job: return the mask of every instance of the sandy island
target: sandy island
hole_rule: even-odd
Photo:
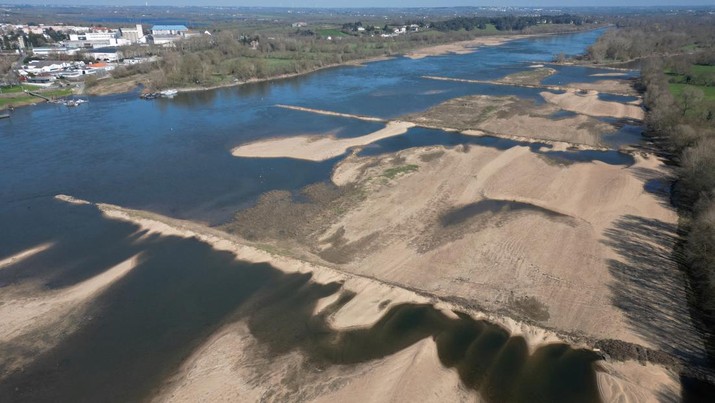
[[[364,136],[338,139],[333,136],[302,136],[265,140],[239,146],[232,150],[232,155],[238,157],[277,158],[284,157],[315,161],[324,161],[342,155],[351,147],[362,146],[378,141],[382,139],[399,135],[406,133],[409,128],[414,127],[414,123],[395,121],[387,123],[386,127],[373,133]]]
[[[534,35],[515,35],[511,36],[495,36],[483,37],[470,40],[433,46],[428,47],[408,52],[405,56],[412,59],[421,59],[426,57],[443,55],[448,54],[467,54],[475,52],[479,47],[486,46],[497,46],[513,40],[521,39],[533,36]]]

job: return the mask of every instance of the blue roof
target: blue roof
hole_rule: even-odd
[[[187,31],[188,29],[186,26],[182,25],[155,25],[152,27],[152,31]]]

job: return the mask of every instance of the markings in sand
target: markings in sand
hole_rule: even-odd
[[[644,118],[644,111],[642,107],[635,105],[599,100],[597,91],[589,91],[584,94],[574,90],[570,90],[562,94],[556,94],[548,92],[539,93],[546,101],[555,105],[565,110],[591,116],[600,117],[627,118],[642,121]]]

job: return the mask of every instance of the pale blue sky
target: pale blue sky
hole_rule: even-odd
[[[461,6],[529,6],[533,7],[554,6],[630,6],[696,5],[715,6],[715,0],[632,0],[628,1],[620,0],[510,0],[484,0],[480,1],[450,0],[446,1],[432,0],[395,0],[391,1],[379,0],[0,0],[0,4],[17,4],[50,5],[66,4],[73,5],[143,5],[146,1],[150,5],[209,5],[232,6],[325,7],[438,7]]]

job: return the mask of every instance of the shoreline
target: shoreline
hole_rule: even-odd
[[[527,342],[529,354],[533,354],[540,347],[553,344],[564,343],[574,348],[586,349],[602,357],[598,365],[606,371],[599,375],[599,385],[607,386],[602,397],[609,396],[610,385],[628,385],[635,389],[627,391],[626,395],[647,393],[645,386],[652,382],[660,386],[677,387],[671,374],[682,369],[683,364],[660,351],[618,340],[604,340],[557,329],[510,316],[502,312],[491,311],[456,298],[452,299],[363,274],[349,272],[311,259],[276,252],[236,236],[189,221],[171,218],[147,211],[137,210],[110,204],[90,202],[65,195],[56,195],[55,199],[72,204],[86,204],[94,207],[107,219],[127,222],[138,226],[149,234],[195,239],[218,251],[231,253],[236,260],[268,264],[284,273],[298,273],[311,276],[312,281],[321,284],[338,281],[347,292],[354,292],[356,297],[349,306],[334,312],[325,310],[334,299],[326,299],[317,306],[314,316],[332,312],[329,322],[334,331],[346,331],[374,326],[385,312],[381,301],[386,301],[390,308],[405,303],[428,304],[451,317],[457,312],[462,312],[477,320],[484,320],[507,331],[512,336],[523,337]],[[192,390],[181,387],[184,382],[174,383],[175,379],[183,379],[197,369],[207,370],[193,382],[211,377],[212,371],[204,361],[223,351],[214,344],[228,332],[236,332],[235,325],[228,325],[218,330],[180,365],[161,386],[154,397],[165,397],[169,394],[177,393],[183,395]],[[629,355],[629,347],[648,352],[646,358]],[[432,370],[441,371],[445,368],[441,366],[432,366]],[[368,366],[379,364],[380,360],[367,362]],[[226,376],[235,376],[239,374],[229,371]],[[243,346],[242,342],[230,345],[236,347]],[[120,274],[132,267],[126,266]],[[647,362],[648,371],[642,369]],[[355,380],[363,379],[358,374]],[[235,390],[235,386],[224,390]],[[639,381],[633,383],[633,377]]]
[[[189,93],[235,87],[243,85],[283,80],[298,77],[316,72],[333,68],[349,66],[362,66],[369,63],[391,60],[402,57],[408,57],[414,60],[430,57],[452,54],[467,54],[472,53],[484,46],[496,46],[516,40],[549,36],[581,33],[603,28],[603,26],[582,31],[527,34],[510,34],[488,35],[471,39],[439,44],[432,44],[402,52],[389,55],[374,56],[326,65],[298,73],[285,74],[269,77],[230,82],[212,86],[174,88],[181,93]],[[99,96],[127,93],[131,91],[101,93]]]

